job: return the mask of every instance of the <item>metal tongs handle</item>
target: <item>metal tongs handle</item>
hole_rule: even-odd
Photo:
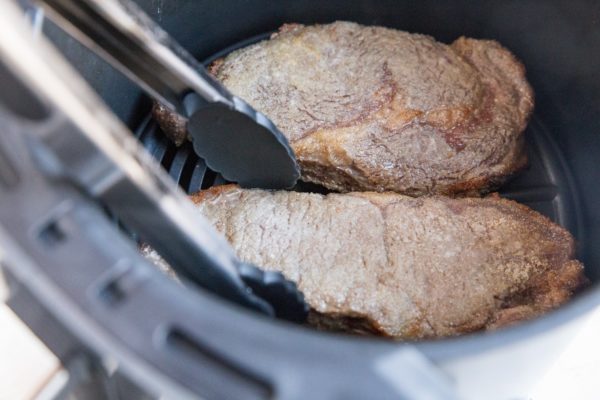
[[[229,92],[206,72],[205,68],[141,10],[136,4],[129,0],[38,0],[49,7],[49,11],[61,17],[70,34],[97,52],[101,52],[117,68],[142,87],[152,96],[182,115],[186,114],[182,102],[184,96],[190,92],[194,92],[209,102],[218,102],[233,108],[233,99]]]

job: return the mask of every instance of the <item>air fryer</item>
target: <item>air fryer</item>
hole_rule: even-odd
[[[86,278],[66,280],[60,267],[44,273],[65,293],[44,293],[44,285],[18,279],[7,267],[12,296],[9,303],[66,365],[82,358],[110,384],[103,386],[102,396],[154,398],[301,398],[348,399],[379,398],[427,398],[515,399],[524,397],[581,324],[587,313],[600,303],[600,245],[600,205],[598,156],[600,149],[600,4],[592,1],[417,1],[270,1],[138,0],[139,5],[193,54],[205,64],[233,50],[264,39],[285,22],[312,24],[344,20],[427,34],[446,44],[461,36],[497,40],[513,52],[526,66],[528,79],[535,91],[535,110],[525,134],[531,166],[499,191],[502,195],[528,205],[569,230],[577,240],[577,256],[584,264],[591,284],[566,305],[538,319],[494,332],[478,332],[460,337],[416,342],[395,342],[373,337],[361,337],[321,332],[254,314],[200,290],[185,289],[158,273],[140,287],[115,279],[106,296],[116,296],[115,303],[101,305],[79,299],[96,279],[90,269]],[[43,30],[170,175],[188,194],[224,182],[195,155],[189,143],[177,148],[167,139],[150,116],[151,101],[138,88],[47,20]],[[75,249],[79,261],[99,256],[99,246],[112,255],[134,253],[131,236],[121,230],[114,241],[88,243]],[[118,232],[118,224],[104,216],[102,228]],[[32,270],[31,280],[39,279]]]

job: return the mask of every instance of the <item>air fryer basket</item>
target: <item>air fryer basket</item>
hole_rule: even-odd
[[[473,2],[333,0],[325,2],[297,1],[270,1],[138,0],[140,5],[198,58],[208,61],[246,44],[259,40],[285,22],[314,23],[347,20],[429,34],[446,43],[462,36],[496,39],[522,59],[536,95],[536,108],[526,133],[531,167],[502,189],[501,194],[533,207],[571,231],[577,240],[578,258],[582,260],[593,285],[566,306],[540,319],[494,333],[478,333],[458,338],[405,345],[377,340],[325,334],[256,317],[202,293],[193,298],[180,295],[173,287],[157,290],[163,297],[163,303],[154,304],[156,313],[127,311],[127,318],[113,319],[109,322],[151,329],[161,316],[176,357],[199,364],[189,371],[173,357],[162,368],[145,357],[138,359],[148,364],[128,364],[123,368],[128,378],[155,395],[171,383],[208,397],[233,396],[263,397],[271,395],[290,398],[305,397],[382,398],[400,393],[409,397],[405,387],[393,392],[401,380],[414,380],[414,384],[428,385],[420,374],[411,373],[410,351],[417,349],[454,381],[460,395],[467,398],[511,398],[526,393],[527,387],[553,356],[551,351],[561,346],[588,310],[600,303],[600,291],[596,283],[600,275],[600,210],[600,169],[597,165],[600,143],[600,4],[593,1],[542,1],[526,0]],[[49,23],[46,31],[110,106],[133,129],[143,144],[188,193],[223,182],[218,175],[208,170],[188,144],[176,149],[149,117],[149,100],[116,72],[82,48]],[[187,326],[201,327],[202,335],[190,337],[186,326],[169,326],[168,315],[179,306],[181,310],[201,309],[189,319]],[[140,340],[138,346],[127,351],[139,355],[157,343]],[[138,365],[143,374],[130,370]]]

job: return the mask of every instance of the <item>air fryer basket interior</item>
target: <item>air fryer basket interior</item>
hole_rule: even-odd
[[[508,197],[527,203],[567,227],[577,239],[579,258],[585,263],[587,276],[595,283],[600,273],[594,267],[600,263],[600,246],[593,245],[600,239],[600,196],[596,185],[600,172],[595,162],[600,146],[600,120],[596,117],[600,107],[600,32],[596,24],[600,15],[600,5],[592,1],[563,2],[559,1],[440,2],[434,1],[409,2],[387,1],[332,1],[315,3],[308,1],[223,1],[218,3],[192,0],[161,1],[139,0],[139,4],[178,40],[201,60],[206,60],[232,46],[255,41],[257,36],[273,31],[285,22],[322,23],[337,20],[348,20],[366,24],[375,24],[432,35],[438,40],[449,43],[462,35],[497,40],[516,54],[526,66],[528,79],[534,88],[536,104],[534,114],[526,134],[529,143],[531,166],[529,172],[505,189]],[[149,102],[136,88],[95,57],[88,57],[87,52],[51,26],[50,35],[60,42],[69,56],[112,108],[135,130],[148,114]]]
[[[526,66],[528,79],[534,88],[536,101],[535,111],[526,133],[531,162],[530,169],[503,189],[503,194],[536,208],[570,230],[577,240],[577,256],[586,265],[586,274],[593,283],[579,299],[573,300],[576,305],[553,312],[540,323],[533,322],[491,335],[477,335],[442,342],[464,343],[467,339],[476,349],[524,336],[528,332],[543,331],[588,308],[597,301],[596,284],[600,277],[600,218],[600,169],[597,165],[600,140],[600,3],[582,0],[568,2],[524,0],[471,2],[465,1],[444,2],[429,0],[419,2],[388,0],[374,2],[369,0],[312,2],[304,0],[260,1],[235,0],[218,2],[199,0],[137,0],[142,7],[193,54],[203,61],[228,48],[273,31],[284,23],[293,22],[309,24],[345,20],[372,25],[381,25],[408,31],[428,34],[443,42],[449,43],[461,36],[495,39],[512,51]],[[150,103],[131,83],[70,39],[49,23],[46,31],[118,115],[138,134],[155,156],[187,190],[215,183],[202,174],[195,172],[200,167],[188,146],[178,150],[171,148],[148,118]],[[431,356],[440,349],[440,342],[421,345],[421,349]],[[437,357],[446,357],[457,352],[446,348]]]

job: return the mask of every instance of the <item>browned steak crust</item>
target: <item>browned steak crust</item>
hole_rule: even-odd
[[[187,122],[186,118],[172,111],[164,105],[154,102],[152,109],[152,114],[165,134],[179,147],[187,138],[187,130],[186,126]]]
[[[481,191],[494,187],[526,164],[522,135],[533,107],[533,95],[522,66],[511,53],[494,41],[460,38],[450,45],[442,44],[427,36],[380,27],[369,27],[347,22],[338,22],[326,25],[286,25],[270,39],[233,52],[211,67],[211,71],[226,87],[272,119],[289,139],[301,165],[302,179],[320,184],[337,191],[395,191],[410,195],[455,193]]]
[[[496,197],[451,199],[443,197],[414,198],[392,193],[373,192],[324,195],[281,191],[244,190],[229,184],[201,192],[192,198],[212,224],[227,237],[241,259],[269,269],[276,269],[298,284],[312,308],[309,322],[325,329],[381,334],[402,339],[414,339],[450,336],[482,329],[492,329],[539,315],[564,303],[584,281],[582,264],[574,259],[574,241],[569,233],[540,214],[515,202]]]

